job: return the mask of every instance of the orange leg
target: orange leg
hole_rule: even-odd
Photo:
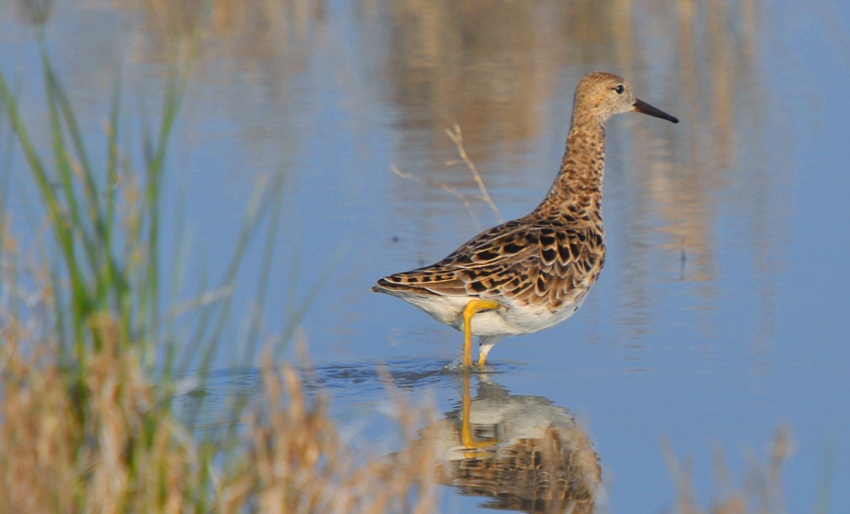
[[[471,321],[473,316],[480,311],[498,309],[501,305],[496,301],[474,299],[469,301],[463,311],[464,329],[463,367],[469,369],[472,365],[471,349],[472,347],[472,338]]]

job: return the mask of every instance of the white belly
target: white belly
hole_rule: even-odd
[[[561,309],[554,312],[544,306],[519,305],[502,299],[498,300],[502,305],[499,309],[477,312],[472,319],[472,334],[479,336],[501,336],[531,333],[555,326],[572,316],[585,300],[586,291],[571,302],[565,302]],[[438,321],[459,330],[463,329],[463,310],[470,299],[469,297],[437,297],[430,295],[395,295],[426,312]]]
[[[583,303],[585,295],[583,295],[572,304],[565,304],[562,309],[553,312],[546,307],[533,308],[528,306],[508,306],[495,310],[479,312],[472,318],[472,331],[474,335],[485,336],[515,335],[535,332],[549,328],[561,323],[573,315]],[[462,316],[457,323],[452,326],[462,331]]]

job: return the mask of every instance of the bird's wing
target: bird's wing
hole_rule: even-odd
[[[601,270],[604,258],[604,242],[601,236],[592,236],[590,231],[554,225],[550,222],[530,222],[526,218],[505,223],[481,233],[460,247],[444,259],[430,266],[388,276],[378,281],[378,288],[415,293],[490,299],[506,298],[527,303],[535,297],[550,296],[550,303],[569,298],[571,290],[586,289],[585,279]]]

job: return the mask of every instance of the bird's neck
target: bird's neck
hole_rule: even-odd
[[[547,196],[537,209],[548,214],[569,214],[573,217],[601,219],[601,200],[604,170],[605,144],[605,131],[604,122],[590,115],[584,116],[574,112],[573,123],[567,139],[566,148],[562,161],[560,170]]]

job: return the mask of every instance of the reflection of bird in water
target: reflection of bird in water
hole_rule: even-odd
[[[478,365],[483,366],[490,348],[503,336],[530,333],[551,327],[567,319],[580,307],[602,268],[605,257],[604,232],[601,214],[601,200],[604,169],[605,121],[614,114],[637,111],[677,123],[678,119],[634,97],[629,86],[621,77],[596,71],[583,77],[576,89],[571,127],[560,171],[546,198],[530,214],[482,232],[436,264],[382,278],[372,290],[396,296],[420,308],[439,321],[464,332],[463,367],[471,367],[471,338],[473,334],[481,336]]]
[[[445,462],[437,476],[441,483],[455,487],[463,494],[491,498],[482,504],[489,508],[540,513],[570,512],[575,513],[591,513],[601,482],[601,471],[597,456],[585,431],[577,425],[568,410],[554,405],[544,397],[512,395],[498,384],[480,382],[476,398],[471,398],[469,373],[464,373],[464,390],[461,408],[451,412],[431,430],[438,448],[442,449]]]

